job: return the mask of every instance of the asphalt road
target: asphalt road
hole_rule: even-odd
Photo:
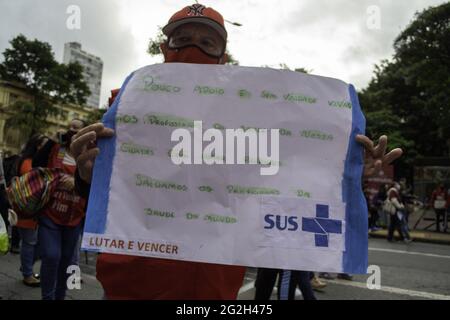
[[[369,239],[369,265],[377,265],[380,269],[380,289],[367,289],[367,280],[372,275],[354,275],[353,281],[336,279],[330,281],[326,279],[327,287],[315,294],[319,300],[334,299],[384,299],[388,300],[395,299],[450,299],[450,246],[424,243],[412,243],[408,245],[401,243],[390,243],[382,239]],[[249,269],[239,297],[241,299],[252,299],[254,295],[254,289],[253,285],[256,275],[256,269]],[[300,292],[297,288],[297,299],[302,299]],[[271,299],[276,299],[275,289]]]
[[[413,243],[408,245],[401,243],[392,244],[383,239],[369,239],[369,265],[377,265],[380,269],[381,288],[369,290],[366,283],[369,275],[355,275],[353,281],[339,280],[327,280],[327,287],[320,292],[316,292],[317,298],[321,300],[332,299],[450,299],[450,246],[424,243]],[[28,288],[21,283],[21,276],[19,272],[19,255],[0,256],[0,296],[4,299],[40,299],[40,288]],[[95,278],[95,254],[90,253],[86,255],[82,252],[80,262],[83,282],[80,290],[69,290],[67,299],[102,299],[103,295],[102,288]],[[249,268],[239,295],[239,299],[253,299],[254,293],[254,282],[257,269]],[[296,299],[302,299],[299,290]],[[276,299],[275,289],[271,298]],[[39,265],[35,265],[35,270],[38,271]]]

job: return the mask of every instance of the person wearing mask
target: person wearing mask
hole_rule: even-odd
[[[33,167],[60,168],[64,174],[55,192],[51,196],[50,203],[39,213],[39,230],[38,237],[41,261],[41,271],[40,269],[42,300],[64,300],[67,287],[66,285],[68,276],[67,269],[72,262],[82,229],[82,223],[85,213],[86,200],[75,193],[74,186],[74,176],[76,169],[76,162],[69,152],[69,148],[72,138],[85,124],[83,120],[75,119],[70,122],[69,130],[58,137],[58,142],[50,139],[36,154],[33,158]]]
[[[440,233],[441,216],[444,223],[444,220],[446,222],[445,216],[447,208],[447,193],[442,183],[439,183],[436,188],[432,193],[430,201],[430,206],[434,209],[436,216],[436,231]],[[446,230],[448,226],[444,226],[444,230]]]
[[[97,260],[97,278],[101,283],[105,292],[106,299],[236,299],[245,274],[245,267],[191,262],[133,256],[108,254],[100,254]],[[162,29],[168,40],[161,45],[165,63],[225,64],[227,59],[226,53],[227,33],[222,15],[212,8],[196,3],[177,12],[171,17],[168,24]],[[113,136],[115,132],[100,123],[96,123],[83,129],[75,136],[71,146],[71,151],[77,162],[77,172],[75,182],[80,194],[88,197],[94,163],[99,151],[95,143],[97,139],[107,138]],[[366,147],[368,157],[366,161],[367,165],[365,172],[370,174],[380,169],[384,162],[391,162],[400,156],[402,151],[398,149],[386,155],[386,137],[382,138],[379,145],[375,147],[372,141],[364,136],[358,136],[357,140]]]
[[[25,220],[19,219],[16,225],[18,229],[21,238],[20,255],[21,265],[20,269],[23,276],[23,283],[28,286],[33,287],[39,287],[40,283],[39,276],[33,272],[33,265],[38,256],[38,230],[37,221],[33,219]],[[24,147],[20,155],[21,157],[19,161],[19,175],[23,175],[32,170],[32,158],[42,147],[48,140],[48,138],[40,134],[34,134]]]

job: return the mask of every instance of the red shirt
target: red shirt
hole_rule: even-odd
[[[49,204],[44,210],[43,214],[51,219],[55,224],[67,226],[75,226],[79,224],[85,215],[86,200],[78,195],[75,191],[67,191],[60,187],[59,186],[53,194]],[[68,175],[72,177],[74,176],[76,169],[76,163],[66,163],[64,160],[66,150],[58,144],[55,144],[51,150],[48,164],[48,168],[61,168]]]
[[[159,300],[235,300],[244,278],[246,267],[189,262],[115,254],[100,254],[97,259],[97,278],[103,286],[107,299]]]
[[[437,189],[433,191],[431,198],[431,205],[434,209],[435,207],[435,201],[437,200],[441,201],[445,201],[445,203],[444,208],[440,208],[443,209],[447,208],[448,204],[447,193],[445,189],[443,188],[440,189]]]

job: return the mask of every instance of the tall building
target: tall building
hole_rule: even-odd
[[[63,62],[67,64],[73,62],[78,62],[83,68],[83,73],[84,79],[88,86],[91,92],[91,94],[87,99],[86,105],[95,108],[99,108],[101,87],[102,72],[103,68],[103,64],[102,60],[98,57],[86,52],[82,50],[80,43],[75,42],[65,43],[64,49],[64,53]]]

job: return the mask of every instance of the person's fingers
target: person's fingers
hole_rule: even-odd
[[[383,135],[379,138],[379,142],[378,144],[374,149],[373,155],[375,158],[379,158],[382,159],[386,151],[387,145],[387,136]]]
[[[91,131],[82,135],[77,138],[72,140],[72,142],[70,146],[70,152],[71,154],[75,159],[87,149],[90,142],[95,141],[97,137],[97,135],[95,131]]]
[[[98,132],[104,129],[104,125],[101,123],[95,123],[81,129],[75,134],[73,138],[74,140],[88,132],[93,131]]]
[[[385,164],[389,164],[395,160],[399,158],[400,158],[403,153],[402,149],[398,148],[396,148],[391,151],[383,157],[383,163]]]
[[[85,133],[95,131],[98,137],[109,137],[113,135],[114,135],[114,130],[107,128],[101,123],[96,123],[94,124],[93,124],[83,128],[74,135],[73,140],[74,140],[84,135]]]
[[[369,152],[369,154],[373,154],[373,141],[366,136],[364,135],[357,135],[356,137],[356,141],[362,144],[367,152]]]
[[[81,169],[83,169],[83,167],[87,162],[92,160],[93,161],[100,151],[99,148],[93,148],[86,151],[80,155],[76,158],[77,166]]]
[[[382,168],[383,162],[380,160],[376,160],[374,164],[374,173],[378,173]]]
[[[93,165],[95,158],[99,153],[100,152],[99,148],[93,148],[86,151],[77,158],[76,160],[78,171],[80,176],[85,182],[90,183],[91,181],[92,175]]]
[[[375,171],[375,169],[373,168],[366,168],[364,171],[364,175],[365,177],[369,177],[373,175]]]
[[[111,137],[114,135],[115,131],[112,129],[105,127],[99,132],[97,132],[97,136],[102,138]]]

